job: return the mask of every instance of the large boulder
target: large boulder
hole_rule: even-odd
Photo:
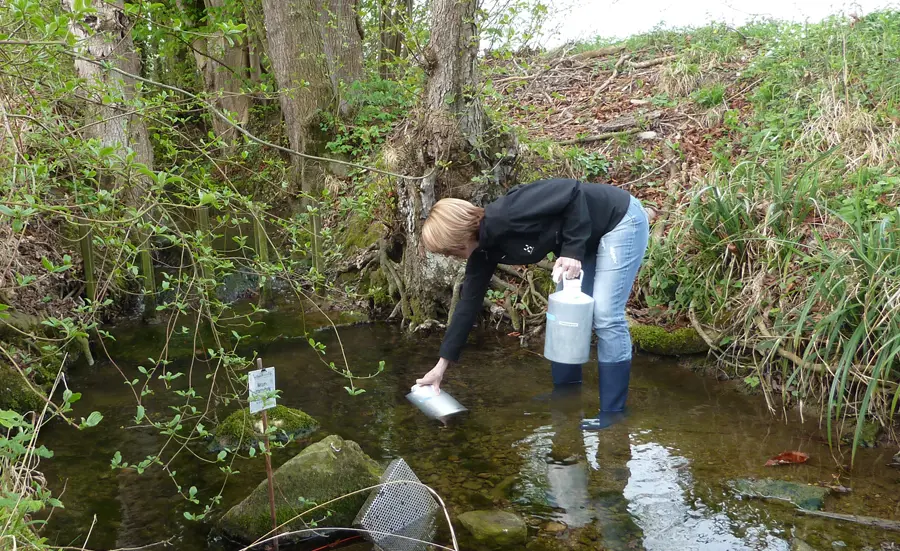
[[[788,502],[800,508],[808,510],[821,510],[825,498],[830,492],[828,488],[789,481],[768,479],[757,480],[751,479],[738,479],[729,484],[734,492],[742,497],[768,499]]]
[[[460,515],[458,519],[475,541],[482,546],[492,549],[498,549],[509,548],[520,549],[525,546],[527,534],[527,527],[523,519],[515,514],[503,511],[472,511]]]
[[[249,409],[245,408],[234,412],[219,424],[214,431],[214,436],[210,447],[211,451],[217,452],[223,449],[238,450],[246,450],[251,447],[256,447],[263,437],[262,414],[250,414]],[[302,411],[284,406],[277,406],[267,411],[268,423],[270,427],[275,429],[274,440],[284,443],[293,440],[303,439],[311,435],[319,426],[317,421]]]
[[[705,353],[709,350],[708,346],[695,329],[688,327],[677,329],[670,331],[664,328],[650,325],[646,325],[632,322],[629,326],[633,344],[639,349],[654,354],[668,356],[675,356]]]
[[[342,499],[297,518],[300,514],[313,508],[315,504],[323,504],[359,490],[378,484],[383,470],[377,463],[363,452],[357,443],[332,435],[306,448],[275,471],[274,478],[277,522],[288,523],[284,528],[284,532],[308,528],[314,520],[317,527],[351,527],[352,523],[367,497],[365,492]],[[272,526],[269,508],[267,483],[264,479],[246,499],[229,510],[217,524],[218,531],[229,540],[247,543],[253,542],[271,530]],[[302,534],[286,541],[304,539]]]

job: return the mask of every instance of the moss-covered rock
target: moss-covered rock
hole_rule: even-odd
[[[336,501],[295,520],[296,516],[314,507],[311,503],[322,504],[361,489],[378,484],[383,470],[375,461],[365,454],[355,442],[332,435],[306,448],[275,471],[274,476],[277,522],[286,524],[284,532],[303,529],[313,521],[320,527],[350,527],[367,497],[365,492]],[[246,499],[229,510],[218,523],[217,528],[222,536],[235,541],[248,543],[254,541],[271,530],[267,483],[264,479]]]
[[[704,353],[708,351],[708,346],[694,328],[683,328],[670,331],[660,327],[635,323],[631,323],[630,328],[633,344],[641,350],[654,354],[669,356],[687,355]]]
[[[728,483],[733,491],[742,497],[770,499],[789,502],[803,509],[810,510],[820,510],[829,492],[828,488],[787,481],[767,479],[762,480],[740,479]]]
[[[241,449],[246,450],[250,447],[256,446],[262,439],[263,433],[261,414],[250,414],[249,409],[245,408],[234,412],[230,415],[216,427],[210,449],[216,452],[226,448],[233,450]],[[310,416],[299,410],[279,405],[267,411],[269,426],[275,428],[275,439],[283,443],[293,440],[306,438],[319,428],[318,422]]]
[[[45,402],[43,397],[30,388],[20,373],[11,366],[4,364],[0,366],[0,409],[12,410],[21,413],[36,410],[41,407]]]
[[[505,548],[520,549],[525,546],[527,534],[527,527],[523,519],[515,514],[503,511],[471,511],[458,516],[459,521],[479,545],[492,549],[501,549]]]

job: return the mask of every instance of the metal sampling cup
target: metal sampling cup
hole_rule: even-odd
[[[405,397],[429,417],[436,419],[443,420],[453,415],[467,411],[461,404],[445,391],[441,391],[438,395],[432,385],[415,385],[411,388],[411,392]]]

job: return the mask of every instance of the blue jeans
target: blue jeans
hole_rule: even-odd
[[[601,402],[605,387],[621,386],[623,376],[626,394],[632,354],[632,342],[625,315],[625,307],[648,245],[649,235],[649,223],[647,215],[639,200],[632,197],[627,213],[614,229],[601,239],[596,255],[587,255],[582,265],[584,273],[583,292],[592,295],[595,300],[593,326],[598,338],[598,362],[600,370]],[[553,364],[553,380],[555,385],[571,384],[581,382],[581,366],[568,366],[564,364]],[[618,373],[613,380],[604,381],[604,371]],[[601,408],[605,409],[612,404],[601,404]],[[608,401],[620,402],[619,397]],[[620,400],[624,405],[624,396]]]

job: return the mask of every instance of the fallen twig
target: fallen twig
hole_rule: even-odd
[[[820,511],[814,511],[802,509],[798,509],[802,514],[812,516],[855,523],[861,525],[879,528],[886,530],[896,531],[900,531],[900,522],[882,518],[854,515],[836,513]]]
[[[643,69],[653,67],[676,59],[678,57],[675,55],[670,55],[641,62],[634,62],[630,63],[631,67],[637,69]]]
[[[608,77],[606,81],[597,88],[592,97],[591,102],[595,102],[599,96],[619,74],[619,70],[624,62],[630,57],[630,54],[623,54],[619,59],[615,65],[612,74]]]
[[[557,142],[560,145],[571,145],[598,141],[602,141],[619,137],[634,135],[640,132],[642,130],[636,128],[626,130],[613,132],[607,132],[587,137],[565,140]]]
[[[619,46],[612,46],[590,51],[580,53],[572,56],[572,59],[583,61],[599,57],[603,57],[619,53],[625,50],[624,44]]]

